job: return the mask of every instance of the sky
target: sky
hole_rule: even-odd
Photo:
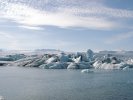
[[[67,51],[86,51],[87,49],[91,49],[95,51],[106,50],[133,50],[133,45],[132,47],[133,39],[133,0],[0,0],[0,49],[18,50],[22,50],[45,49],[57,49]]]

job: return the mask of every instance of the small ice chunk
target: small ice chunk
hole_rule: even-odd
[[[5,100],[3,96],[0,96],[0,100]]]
[[[84,69],[80,71],[83,73],[93,73],[93,71],[88,69]]]
[[[124,70],[128,70],[129,68],[129,66],[127,66],[122,69]]]

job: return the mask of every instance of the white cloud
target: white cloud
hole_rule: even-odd
[[[26,26],[22,25],[17,27],[27,29],[34,30],[42,30],[44,29],[40,27],[28,26]]]
[[[4,18],[12,19],[21,24],[24,24],[24,26],[33,26],[33,27],[41,25],[51,25],[61,27],[82,27],[94,29],[100,29],[98,30],[106,29],[110,29],[115,27],[116,26],[115,23],[112,22],[103,18],[98,18],[91,16],[86,17],[82,16],[78,16],[70,13],[66,13],[68,12],[64,10],[58,12],[52,13],[54,12],[48,12],[35,9],[21,4],[17,4],[9,3],[7,7],[4,8],[3,12],[1,11],[2,14]]]
[[[65,14],[66,12],[69,13],[74,14],[78,16],[81,16],[86,15],[88,18],[88,16],[101,17],[106,17],[121,18],[133,18],[133,11],[129,10],[122,9],[118,9],[106,7],[102,5],[98,5],[94,4],[96,5],[89,5],[88,7],[84,6],[86,7],[77,7],[65,8],[59,7],[58,10],[60,11],[64,10]]]
[[[125,40],[131,38],[133,38],[133,31],[131,32],[124,33],[117,35],[116,35],[110,38],[106,41],[107,44],[111,44],[114,43]]]
[[[16,3],[6,2],[6,4],[5,4],[1,7],[0,14],[5,18],[11,19],[20,24],[24,24],[23,25],[18,27],[36,30],[41,30],[41,28],[37,26],[44,25],[46,25],[62,27],[64,28],[71,27],[83,27],[92,29],[103,30],[108,29],[112,29],[116,28],[120,26],[119,23],[115,22],[113,22],[110,18],[110,17],[117,18],[133,18],[133,11],[126,10],[120,9],[109,8],[102,5],[96,4],[91,4],[91,3],[86,7],[81,6],[77,7],[73,6],[67,7],[69,6],[65,7],[59,6],[61,7],[56,7],[55,12],[46,11],[35,8],[25,5],[21,3]],[[65,0],[60,1],[63,2],[64,4],[71,3]],[[49,3],[52,0],[45,0],[45,4]],[[59,1],[58,0],[55,2],[59,3]],[[82,3],[79,1],[78,1],[78,2]],[[72,3],[72,0],[71,1]],[[2,6],[2,3],[1,4]]]

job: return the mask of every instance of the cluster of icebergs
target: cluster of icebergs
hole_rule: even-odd
[[[75,54],[67,54],[63,53],[59,54],[48,54],[40,55],[28,56],[21,59],[17,60],[10,64],[10,65],[17,66],[32,67],[37,67],[47,69],[88,69],[93,67],[92,64],[94,54],[92,50],[89,49],[86,53],[79,53],[79,52]]]
[[[133,68],[133,61],[132,63],[130,62],[129,64],[129,61],[124,61],[120,59],[116,58],[118,57],[110,56],[112,57],[108,56],[103,56],[105,57],[101,60],[98,60],[94,62],[93,66],[95,67],[93,68],[100,69],[122,69]]]
[[[67,53],[55,54],[50,54],[38,55],[26,56],[28,57],[23,56],[23,58],[15,61],[9,65],[16,66],[33,67],[37,67],[47,69],[88,69],[92,68],[97,69],[122,69],[133,68],[133,59],[130,59],[126,61],[124,61],[114,56],[110,55],[109,54],[100,58],[96,57],[95,53],[93,53],[93,51],[89,49],[87,52],[79,52],[75,54],[73,53],[65,54]],[[89,70],[83,70],[86,72]]]

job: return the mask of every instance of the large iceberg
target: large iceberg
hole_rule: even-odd
[[[98,60],[93,64],[94,68],[99,69],[123,69],[128,66],[130,65],[128,64],[122,60],[117,58],[118,57],[110,56],[112,57],[108,56],[104,56],[104,59],[100,60]]]
[[[88,49],[86,53],[86,55],[88,62],[92,61],[94,54],[92,50]]]
[[[120,55],[106,54],[94,53],[92,50],[88,49],[87,52],[68,53],[62,52],[59,54],[50,54],[32,55],[28,56],[24,55],[11,55],[7,57],[15,58],[16,60],[9,64],[11,65],[29,67],[37,67],[47,69],[88,69],[92,68],[97,69],[121,69],[125,70],[131,68],[133,68],[133,58],[124,58],[122,54],[122,56]]]
[[[90,50],[88,51],[86,52],[88,53],[82,53],[72,54],[74,53],[68,54],[63,53],[59,54],[50,54],[38,55],[34,55],[28,56],[26,57],[13,62],[11,65],[19,66],[30,67],[36,67],[48,69],[83,69],[92,68],[92,64],[91,66],[90,61],[92,60],[93,56],[93,54],[91,50]]]

